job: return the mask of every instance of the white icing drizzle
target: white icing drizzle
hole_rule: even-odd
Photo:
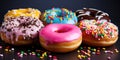
[[[87,11],[83,14],[90,15],[90,11]]]
[[[0,26],[0,31],[5,33],[7,38],[10,40],[11,40],[11,41],[14,45],[14,40],[17,41],[18,41],[18,37],[20,36],[24,36],[22,37],[27,40],[27,39],[30,40],[27,38],[34,38],[38,35],[38,31],[43,27],[44,27],[42,23],[39,19],[35,19],[30,17],[20,17],[16,18],[10,18],[12,19],[4,22],[3,21],[1,28]]]
[[[85,14],[81,14],[79,15],[77,16],[79,17],[87,15]]]
[[[100,10],[95,9],[91,8],[84,8],[81,10],[77,10],[76,13],[77,17],[82,20],[83,19],[87,19],[88,16],[88,19],[92,19],[103,20],[110,21],[109,15],[106,13]]]

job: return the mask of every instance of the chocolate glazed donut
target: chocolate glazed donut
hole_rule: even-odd
[[[77,10],[76,12],[76,16],[77,16],[79,21],[82,20],[86,20],[84,19],[90,20],[94,20],[92,19],[97,20],[105,20],[109,22],[111,21],[109,15],[106,13],[102,11],[96,9],[90,8],[84,8],[81,10]]]

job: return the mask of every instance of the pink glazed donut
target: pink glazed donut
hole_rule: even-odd
[[[38,19],[37,19],[30,17],[26,17],[20,16],[22,17],[15,18],[9,19],[11,20],[5,21],[3,22],[1,27],[0,28],[0,35],[1,39],[7,43],[14,45],[20,46],[21,45],[27,45],[31,44],[35,41],[36,41],[37,38],[39,34],[38,30],[39,31],[43,26],[44,28],[44,26],[40,20]]]
[[[79,47],[82,41],[82,34],[80,28],[77,27],[77,26],[70,24],[50,24],[40,30],[39,33],[39,38],[41,39],[39,39],[41,46],[42,46],[46,49],[53,52],[63,52],[61,53],[65,52],[69,52],[74,50]]]

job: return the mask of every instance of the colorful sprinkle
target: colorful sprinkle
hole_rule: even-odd
[[[92,52],[89,50],[86,51],[90,54]]]
[[[81,50],[77,50],[78,54],[80,51]]]
[[[0,49],[2,49],[2,46],[0,46]]]
[[[96,52],[96,49],[94,47],[93,51]]]
[[[39,58],[43,59],[45,57],[42,56]]]
[[[92,47],[88,47],[89,51],[91,48]]]
[[[78,55],[78,58],[81,59],[82,59],[81,55]]]
[[[91,55],[83,50],[81,50],[82,53],[90,57]]]
[[[49,55],[50,58],[52,58],[52,55]]]
[[[56,56],[53,56],[53,60],[58,60]]]
[[[0,57],[3,57],[3,54],[0,54]]]
[[[12,60],[16,60],[14,57]]]
[[[84,60],[86,57],[85,55],[81,55],[81,56]]]
[[[116,53],[119,53],[118,49],[114,49]]]
[[[109,57],[107,57],[108,60],[112,60],[111,59],[110,55]]]
[[[93,52],[91,53],[94,55],[97,53]]]
[[[53,9],[54,8],[46,10],[45,11],[45,12],[42,16],[44,21],[48,24],[52,22],[49,20],[53,20],[53,23],[63,23],[72,24],[76,24],[76,22],[73,22],[75,21],[73,20],[78,21],[77,16],[73,14],[75,14],[75,13],[71,11],[67,10],[69,9],[63,8],[55,8]],[[70,20],[70,21],[69,22],[69,20]]]
[[[109,50],[105,50],[104,52],[106,53],[110,53],[113,54],[113,51]]]
[[[7,52],[10,50],[6,49],[4,50]]]
[[[12,51],[14,51],[14,48],[11,48]]]
[[[49,60],[52,60],[52,55],[49,55]]]
[[[100,50],[97,50],[96,54],[99,55],[100,55]]]
[[[110,38],[115,37],[114,34],[116,33],[113,33],[117,31],[115,30],[118,30],[116,26],[113,26],[116,28],[114,28],[110,26],[111,24],[111,23],[103,21],[89,20],[82,20],[84,21],[80,21],[79,28],[80,26],[81,30],[86,32],[86,34],[88,34],[92,33],[92,37],[93,35],[96,39],[97,37],[99,41],[102,37],[103,39],[105,35],[106,36]]]
[[[106,50],[106,48],[101,48],[104,50]]]
[[[82,48],[84,47],[80,47],[80,50],[84,49]]]
[[[90,56],[88,59],[89,60],[91,60]]]
[[[109,49],[105,48],[101,48],[97,47],[99,48],[93,47],[89,47],[83,46],[85,47],[80,47],[77,51],[78,55],[77,56],[78,59],[81,60],[83,59],[84,60],[84,59],[91,60],[91,56],[94,55],[99,55],[103,54],[104,51],[104,55],[105,54],[109,56],[105,58],[107,58],[107,60],[111,60],[113,58],[111,58],[114,54],[112,53],[119,53],[118,49],[117,48],[113,49],[112,50],[108,48]],[[51,55],[51,52],[48,52],[37,49],[35,50],[31,50],[27,49],[29,50],[22,50],[17,52],[17,56],[21,58],[25,57],[23,56],[29,56],[27,55],[39,57],[39,59],[43,59],[44,60],[44,58],[49,58],[49,60],[58,60],[58,57],[56,56]],[[11,52],[15,50],[15,48],[11,47],[5,47],[4,51],[7,52]],[[4,56],[3,53],[0,53],[0,57],[3,57]],[[14,57],[12,60],[16,60]]]

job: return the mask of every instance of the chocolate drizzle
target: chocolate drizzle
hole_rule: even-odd
[[[31,31],[34,31],[32,28]]]
[[[7,29],[8,32],[11,32],[11,29]]]
[[[26,30],[23,30],[22,33],[26,33]]]
[[[76,12],[76,16],[77,16],[79,21],[82,20],[86,20],[84,19],[90,20],[94,20],[92,19],[97,20],[105,20],[109,22],[111,21],[109,15],[106,13],[102,11],[96,9],[90,8],[84,8],[81,10],[77,10]]]
[[[17,34],[13,33],[13,39],[16,39],[16,35]]]
[[[22,37],[26,40],[31,40],[31,38],[35,38],[37,36],[38,32],[43,26],[42,22],[38,19],[33,18],[31,17],[26,17],[22,16],[15,18],[10,18],[12,19],[8,18],[10,19],[2,23],[1,28],[0,26],[0,31],[5,33],[7,38],[10,40],[13,40],[10,42],[14,43],[14,39],[16,41],[18,41],[18,37],[20,36],[24,36]]]

